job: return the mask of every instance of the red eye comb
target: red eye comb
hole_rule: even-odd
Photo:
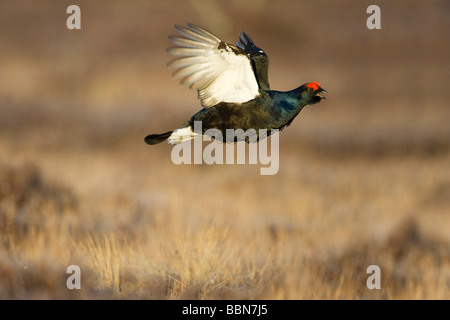
[[[309,88],[313,88],[314,90],[318,90],[320,86],[321,85],[317,82],[310,82],[312,83],[308,83],[307,86]]]

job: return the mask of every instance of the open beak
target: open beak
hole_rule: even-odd
[[[314,96],[316,96],[322,99],[326,99],[326,96],[325,96],[327,93],[328,92],[324,89],[320,88],[320,91]]]

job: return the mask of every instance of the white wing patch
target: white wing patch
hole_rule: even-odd
[[[198,91],[198,97],[201,101],[202,107],[210,107],[220,102],[226,102],[243,103],[255,98],[259,95],[259,87],[249,59],[246,55],[240,53],[239,49],[222,41],[214,35],[206,30],[200,27],[188,24],[188,27],[175,26],[176,30],[184,37],[176,36],[172,36],[168,38],[177,46],[168,49],[169,54],[180,57],[168,63],[169,67],[179,69],[175,71],[174,76],[178,78],[182,78],[181,83],[186,85]]]

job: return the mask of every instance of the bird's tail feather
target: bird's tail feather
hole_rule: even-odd
[[[158,144],[166,140],[171,144],[177,144],[181,142],[189,140],[194,138],[196,136],[201,134],[195,133],[190,126],[186,127],[178,128],[178,129],[161,134],[153,134],[149,135],[145,138],[145,142],[150,145]]]
[[[174,131],[168,131],[168,132],[160,134],[152,134],[145,137],[145,142],[150,145],[153,145],[158,144],[168,139],[173,132]]]

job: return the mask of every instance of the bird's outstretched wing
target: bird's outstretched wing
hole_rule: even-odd
[[[175,29],[179,32],[181,36],[169,36],[169,40],[177,46],[168,49],[168,52],[178,58],[169,62],[168,66],[177,69],[174,73],[175,77],[182,78],[181,83],[186,85],[198,91],[198,97],[201,101],[202,107],[210,107],[220,102],[227,102],[242,103],[255,98],[259,95],[259,86],[249,56],[239,48],[224,42],[208,31],[198,26],[191,24],[187,24],[187,27],[175,26]]]

